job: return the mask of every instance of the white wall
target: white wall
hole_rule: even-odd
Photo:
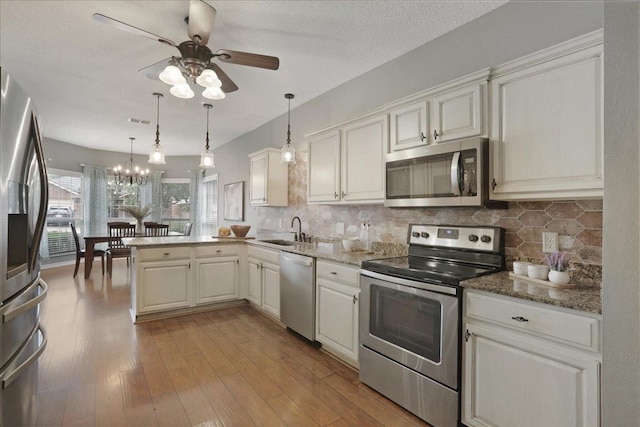
[[[605,176],[603,259],[603,315],[604,343],[602,377],[602,425],[620,427],[640,425],[640,234],[639,230],[640,208],[640,87],[640,6],[637,1],[629,2],[605,2],[605,70],[605,118],[604,122],[605,142],[604,168]]]

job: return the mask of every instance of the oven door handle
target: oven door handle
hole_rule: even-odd
[[[452,192],[454,196],[461,196],[460,181],[460,152],[454,152],[453,155],[451,167],[451,184]]]
[[[458,289],[453,287],[443,286],[435,284],[423,282],[418,282],[374,272],[367,270],[361,269],[360,273],[365,276],[395,284],[407,286],[433,292],[455,296],[458,296]]]

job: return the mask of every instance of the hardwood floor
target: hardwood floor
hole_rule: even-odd
[[[42,307],[41,319],[49,338],[49,344],[40,360],[38,426],[82,425],[179,426],[428,426],[419,419],[360,382],[356,372],[311,346],[248,306],[232,308],[133,325],[128,312],[130,287],[125,260],[115,260],[112,279],[94,269],[90,279],[72,278],[73,266],[43,270],[42,275],[49,285],[49,293]]]

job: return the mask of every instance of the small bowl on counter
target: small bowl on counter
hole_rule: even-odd
[[[355,237],[349,237],[347,238],[343,238],[342,240],[342,244],[345,250],[348,251],[352,251],[360,248],[360,242],[359,238]]]
[[[549,270],[548,266],[542,265],[529,265],[528,268],[528,276],[534,279],[543,280],[547,280],[548,276]]]
[[[244,238],[247,234],[251,227],[250,225],[231,225],[230,228],[233,233],[235,237],[242,238]]]
[[[518,261],[514,261],[513,264],[513,270],[514,274],[524,276],[528,276],[528,267],[533,264],[529,262]]]

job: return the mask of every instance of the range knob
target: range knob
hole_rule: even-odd
[[[413,233],[412,231],[412,236],[417,238],[420,237],[420,233],[416,231],[414,231]]]
[[[483,235],[481,238],[481,242],[486,243],[492,242],[491,241],[491,237],[487,235]]]
[[[478,237],[477,235],[471,234],[470,236],[469,234],[468,240],[472,242],[477,242],[479,238]]]
[[[428,238],[431,236],[426,232],[422,232],[421,235],[422,238]]]

